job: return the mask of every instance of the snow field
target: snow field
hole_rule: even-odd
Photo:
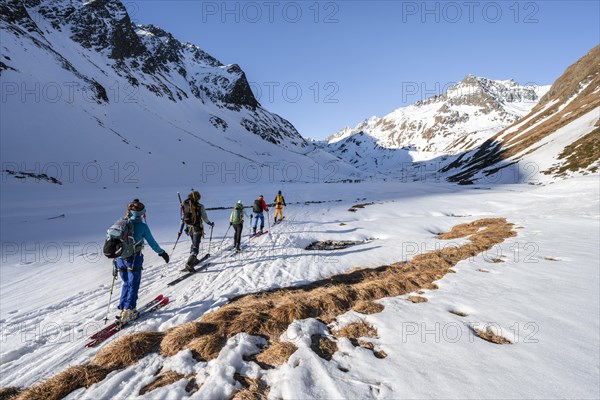
[[[232,378],[235,372],[263,378],[269,384],[271,398],[359,397],[364,398],[464,398],[466,392],[474,398],[572,397],[593,398],[598,396],[598,250],[598,177],[586,177],[542,187],[515,185],[475,190],[446,185],[384,183],[287,187],[284,191],[288,204],[298,199],[345,201],[287,207],[284,223],[272,229],[272,235],[253,240],[242,257],[220,256],[214,240],[215,266],[168,291],[164,280],[183,266],[189,242],[180,243],[170,266],[163,265],[148,249],[140,301],[162,293],[172,298],[169,306],[124,334],[139,330],[163,330],[198,318],[236,295],[309,282],[359,266],[372,267],[412,257],[417,252],[435,249],[435,233],[447,231],[454,225],[485,217],[500,216],[515,224],[519,236],[509,239],[492,252],[459,263],[452,273],[437,282],[439,289],[420,294],[429,300],[415,305],[402,296],[378,301],[386,307],[381,313],[366,316],[351,312],[338,318],[338,326],[363,318],[377,329],[378,337],[370,340],[388,356],[379,360],[367,349],[352,346],[347,339],[339,339],[332,361],[321,359],[306,344],[313,332],[327,332],[327,327],[314,319],[294,322],[286,333],[299,348],[284,365],[273,370],[259,370],[254,362],[239,361],[242,354],[254,354],[263,339],[237,335],[215,360],[194,364],[186,350],[169,359],[153,354],[125,370],[113,372],[101,383],[72,394],[71,398],[137,398],[139,389],[152,381],[159,366],[188,375],[205,384],[189,398],[226,397],[242,387]],[[23,341],[18,330],[2,336],[2,386],[28,386],[71,365],[91,360],[97,349],[83,350],[83,337],[57,342],[44,338]],[[14,328],[16,321],[37,323],[98,322],[103,318],[107,299],[107,285],[84,288],[63,287],[48,274],[43,282],[26,275],[32,296],[48,287],[60,287],[62,301],[53,301],[44,308],[26,311],[25,293],[2,309],[3,328]],[[316,258],[300,249],[313,240],[369,240],[373,241]],[[146,203],[153,216],[151,227],[165,249],[174,237],[173,222],[160,224],[160,195],[147,194]],[[497,333],[515,342],[502,347],[479,339],[472,330],[493,323]],[[186,398],[186,378],[145,395],[149,398]],[[216,239],[222,238],[228,211],[208,212],[217,223]],[[24,285],[16,272],[7,281],[2,275],[2,290]],[[347,208],[365,198],[374,204],[350,214]],[[66,268],[62,265],[29,265],[33,268]],[[205,191],[204,203],[210,207],[209,191]],[[87,269],[100,269],[100,265],[90,264]],[[452,310],[464,313],[465,317],[452,314]],[[18,265],[2,266],[17,271]],[[100,275],[109,278],[107,267]]]

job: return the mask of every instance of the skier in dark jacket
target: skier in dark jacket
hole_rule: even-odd
[[[148,226],[143,220],[146,212],[144,204],[136,198],[132,203],[128,205],[126,217],[133,223],[134,231],[135,251],[133,255],[126,259],[116,258],[116,265],[123,283],[119,305],[118,307],[121,311],[120,322],[125,323],[137,318],[136,306],[138,297],[138,293],[141,281],[144,257],[142,253],[144,239],[149,244],[152,249],[163,258],[167,264],[169,261],[169,256],[158,244],[155,240]]]
[[[260,231],[261,235],[263,233],[264,225],[264,213],[269,211],[266,203],[264,199],[263,195],[260,195],[257,200],[255,200],[253,207],[254,216],[253,227],[253,234],[256,234],[258,222],[259,218],[261,222]]]
[[[244,216],[247,216],[243,204],[241,200],[239,200],[234,207],[231,214],[230,219],[230,224],[234,229],[234,246],[235,250],[239,252],[240,250],[242,231],[243,233]]]
[[[186,224],[186,233],[192,238],[192,243],[190,251],[190,255],[186,264],[186,268],[191,271],[193,271],[195,266],[199,263],[198,257],[201,239],[204,235],[203,221],[213,228],[215,224],[208,219],[204,205],[199,203],[201,196],[198,191],[192,191],[184,202],[184,221]]]

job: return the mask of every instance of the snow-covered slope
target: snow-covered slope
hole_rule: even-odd
[[[501,129],[513,123],[529,112],[537,103],[549,87],[522,86],[511,80],[499,81],[470,75],[451,87],[444,93],[396,110],[382,118],[372,117],[363,121],[353,129],[347,127],[330,137],[328,141],[335,151],[339,150],[335,144],[358,133],[365,133],[376,139],[380,146],[387,148],[412,147],[420,152],[449,154],[471,149]]]
[[[2,145],[1,153],[5,168],[15,172],[35,171],[39,176],[49,164],[56,163],[61,168],[49,168],[48,175],[68,184],[66,163],[77,164],[79,169],[90,164],[103,175],[97,186],[113,186],[129,173],[142,186],[152,179],[187,182],[186,186],[210,181],[222,181],[227,173],[230,181],[249,180],[309,180],[315,173],[308,168],[333,162],[341,177],[353,171],[334,157],[310,146],[289,122],[261,107],[252,93],[244,72],[236,65],[224,65],[194,45],[180,42],[168,33],[155,26],[135,26],[119,0],[99,0],[87,2],[76,0],[45,1],[35,0],[25,2],[13,0],[1,4],[2,54],[0,73],[3,90],[1,113]],[[113,173],[115,169],[121,174],[117,179],[105,179]],[[293,172],[285,166],[292,164]]]
[[[468,183],[478,179],[511,182],[521,181],[538,182],[553,180],[558,177],[597,172],[600,165],[600,73],[598,66],[600,59],[600,45],[596,47],[570,67],[559,77],[539,103],[528,115],[490,138],[476,149],[463,153],[442,170],[450,176],[450,180],[463,183]]]

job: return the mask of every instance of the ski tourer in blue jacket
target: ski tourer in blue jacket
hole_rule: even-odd
[[[137,314],[135,310],[137,302],[142,273],[144,257],[141,251],[145,240],[152,249],[164,259],[167,264],[169,261],[169,256],[158,244],[154,238],[148,226],[143,220],[143,218],[146,212],[144,204],[136,198],[128,207],[127,216],[133,224],[134,228],[134,238],[136,245],[134,254],[127,259],[117,258],[116,265],[123,283],[119,305],[118,309],[122,310],[120,318],[121,324],[136,318]]]

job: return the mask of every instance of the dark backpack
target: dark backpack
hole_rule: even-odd
[[[258,199],[254,201],[253,208],[253,212],[256,213],[261,213],[263,212],[263,208],[262,201],[259,199]]]
[[[192,225],[196,224],[198,219],[197,214],[197,209],[196,204],[195,204],[189,199],[188,199],[184,201],[183,208],[183,219],[184,223],[188,225]]]
[[[113,259],[118,257],[124,259],[128,258],[135,253],[134,224],[129,219],[125,218],[121,218],[113,224],[107,231],[107,237],[104,245],[103,252],[106,257]]]

